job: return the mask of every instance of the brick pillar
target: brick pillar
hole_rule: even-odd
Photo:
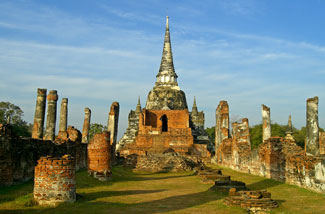
[[[59,131],[66,132],[67,130],[67,125],[68,109],[68,98],[62,98],[61,102],[60,115],[59,127]]]
[[[111,150],[112,154],[112,158],[116,157],[115,156],[115,152],[116,144],[118,129],[119,111],[119,103],[117,102],[113,102],[111,106],[108,118],[107,129],[108,132],[110,132],[110,143],[112,147]]]
[[[306,112],[306,131],[305,150],[307,155],[319,155],[320,151],[319,146],[319,134],[318,113],[318,97],[316,96],[312,98],[307,99]]]
[[[215,136],[215,151],[219,150],[218,149],[218,148],[224,139],[226,139],[230,137],[229,132],[229,107],[227,101],[220,101],[220,102],[216,110],[216,117]]]
[[[94,177],[100,180],[105,181],[109,180],[111,176],[111,152],[110,137],[110,133],[106,131],[105,131],[101,133],[95,134],[93,138],[88,145],[88,173]]]
[[[84,121],[82,132],[82,143],[88,143],[89,141],[89,133],[90,125],[91,115],[91,111],[87,106],[84,111],[85,112],[85,116]]]
[[[263,122],[262,126],[263,138],[263,142],[271,137],[271,123],[270,112],[270,108],[263,104],[262,105],[262,124]]]
[[[33,128],[32,133],[32,138],[37,139],[42,139],[43,135],[44,121],[45,116],[46,98],[47,89],[42,89],[38,88],[37,91],[37,95],[36,106],[35,111]]]
[[[48,95],[47,98],[48,102],[47,115],[46,128],[44,138],[44,140],[54,140],[55,136],[56,117],[57,105],[58,96],[56,90],[51,90]]]
[[[54,206],[59,203],[66,202],[75,202],[76,198],[75,165],[74,159],[69,155],[65,155],[60,158],[52,157],[48,156],[46,157],[42,157],[38,160],[38,164],[35,168],[34,187],[34,198],[36,202],[41,205],[49,205]]]

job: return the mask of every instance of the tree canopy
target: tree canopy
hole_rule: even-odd
[[[13,104],[9,102],[0,102],[0,123],[6,124],[7,123],[11,124],[13,127],[13,132],[17,135],[26,137],[30,137],[31,135],[32,125],[23,120],[22,118],[24,114],[23,110],[20,107]]]
[[[100,133],[106,130],[107,130],[107,126],[101,125],[103,124],[96,123],[92,123],[90,124],[89,135],[89,139],[92,139],[95,134]]]

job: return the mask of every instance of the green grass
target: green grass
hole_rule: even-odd
[[[10,187],[0,188],[0,213],[56,213],[60,214],[69,213],[76,213],[80,214],[87,213],[158,213],[218,213],[227,214],[246,213],[246,211],[237,207],[227,207],[221,202],[227,194],[208,191],[212,184],[202,184],[199,178],[190,172],[174,173],[161,173],[133,172],[129,169],[121,167],[115,167],[113,170],[113,180],[105,183],[88,176],[86,171],[81,171],[77,173],[77,202],[72,204],[67,203],[59,205],[55,208],[35,205],[31,202],[33,197],[32,192],[33,186],[32,182],[27,183]],[[249,188],[254,190],[261,189],[266,189],[272,193],[272,198],[278,202],[280,206],[272,213],[325,213],[325,196],[320,194],[272,180],[237,172],[224,168],[223,174],[230,175],[233,180],[239,180],[245,182]]]

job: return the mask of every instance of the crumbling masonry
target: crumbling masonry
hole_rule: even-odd
[[[49,156],[40,158],[36,167],[35,166],[34,189],[34,199],[38,204],[43,205],[47,205],[54,206],[59,203],[66,202],[74,202],[76,199],[76,195],[75,166],[74,159],[69,155],[65,155],[60,158],[53,157]]]
[[[82,143],[89,143],[89,133],[90,125],[91,115],[91,111],[87,106],[84,110],[85,113],[83,126],[82,133]]]
[[[88,145],[88,173],[94,177],[100,180],[105,181],[110,179],[111,175],[111,150],[110,137],[110,133],[106,131],[102,133],[95,134],[93,138]]]
[[[56,116],[57,110],[57,102],[58,98],[57,91],[55,90],[51,90],[48,95],[47,97],[48,103],[47,111],[46,128],[44,138],[44,140],[51,140],[53,141],[55,137]]]
[[[43,135],[44,121],[45,113],[46,101],[46,97],[47,89],[42,89],[38,88],[37,91],[37,95],[36,106],[35,111],[33,128],[32,133],[32,138],[37,139],[42,139]]]
[[[108,118],[107,129],[108,132],[110,132],[110,139],[112,158],[114,158],[115,150],[116,146],[118,129],[119,111],[119,103],[117,102],[113,102],[111,106]]]
[[[251,150],[249,130],[248,123],[248,119],[243,119],[242,124],[234,123],[232,125],[233,131],[232,138],[224,138],[219,146],[216,150],[216,156],[214,160],[217,164],[225,166],[243,172],[249,173],[266,177],[296,185],[319,192],[325,193],[325,156],[320,154],[322,150],[319,145],[323,143],[323,133],[319,134],[318,121],[318,97],[307,99],[307,106],[306,110],[307,114],[306,124],[307,128],[306,147],[306,152],[301,147],[297,146],[293,138],[270,137],[271,135],[269,124],[270,124],[270,109],[264,105],[262,106],[263,128],[263,142],[256,149]],[[216,131],[220,131],[223,127],[217,118]],[[227,114],[222,117],[227,118]],[[220,104],[217,109],[220,109]]]

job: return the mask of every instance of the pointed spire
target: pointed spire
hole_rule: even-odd
[[[196,114],[198,113],[198,111],[196,103],[196,99],[194,95],[194,99],[192,109],[192,115],[193,113]]]
[[[136,108],[136,112],[141,112],[141,106],[140,99],[140,95],[138,98],[138,102]]]
[[[170,37],[169,26],[169,18],[167,15],[166,20],[166,28],[164,40],[164,44],[161,62],[158,74],[157,75],[157,80],[156,84],[159,85],[163,85],[170,86],[172,85],[177,86],[177,75],[175,72],[173,61],[173,57],[172,53]]]
[[[292,123],[291,115],[289,115],[288,122],[288,128],[287,133],[292,133],[293,132]]]

